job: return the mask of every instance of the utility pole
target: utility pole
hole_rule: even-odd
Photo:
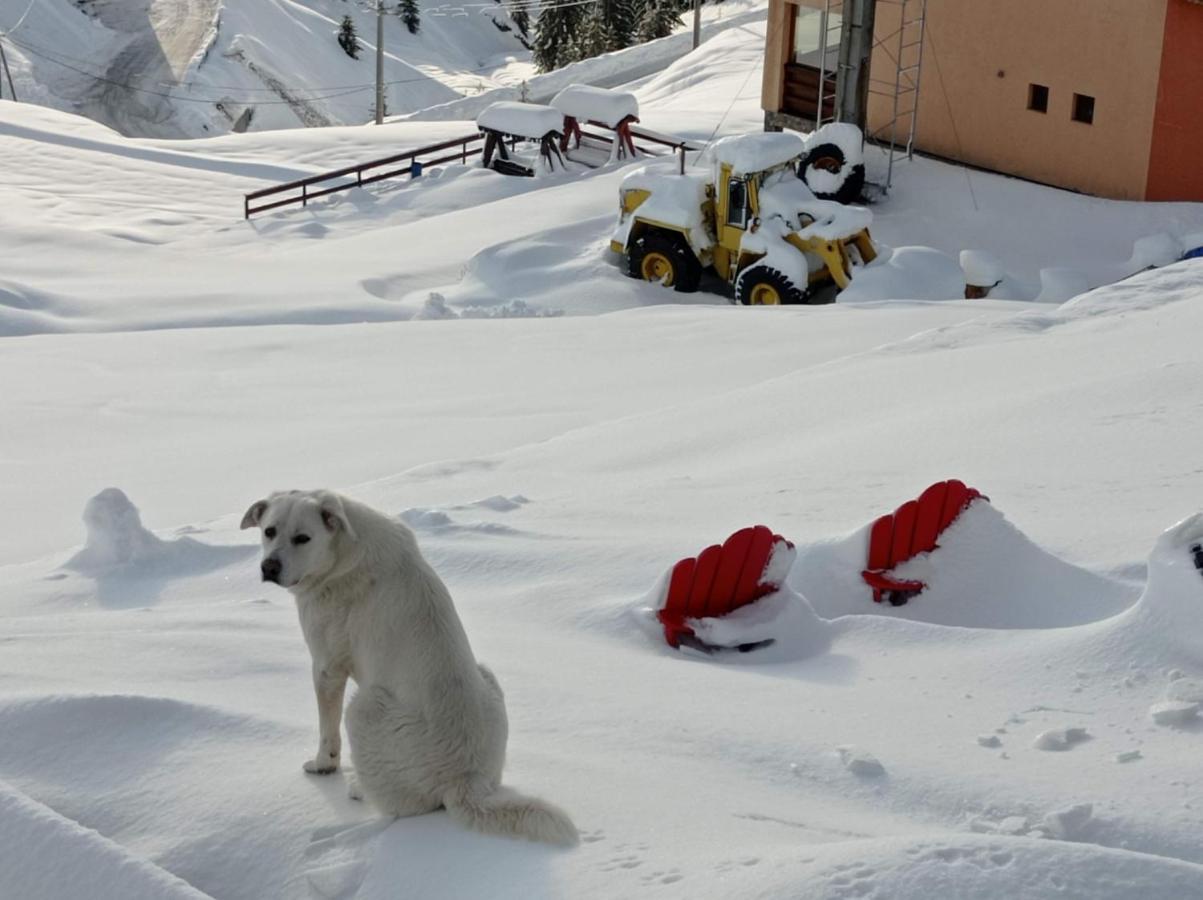
[[[700,42],[700,16],[701,0],[694,0],[693,13],[693,49],[698,49]]]
[[[376,43],[376,87],[375,124],[379,125],[383,123],[384,111],[384,91],[383,76],[384,50],[383,46],[384,38],[384,0],[377,0],[376,6],[377,16]]]
[[[4,51],[3,42],[0,42],[0,63],[3,67],[4,73],[7,77],[11,98],[16,103],[17,97]],[[2,83],[0,83],[0,99],[3,96]]]

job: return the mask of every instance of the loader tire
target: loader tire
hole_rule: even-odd
[[[812,166],[839,176],[842,179],[835,191],[819,191],[812,186],[812,190],[819,199],[833,200],[842,204],[856,203],[860,198],[865,184],[865,170],[863,164],[848,165],[843,150],[835,143],[822,143],[811,149],[803,159],[799,167],[798,175],[810,186],[807,175]]]
[[[743,271],[737,278],[735,286],[735,302],[744,305],[765,305],[798,304],[806,303],[808,299],[808,291],[800,288],[779,270],[762,266],[751,266]]]
[[[644,234],[632,241],[627,254],[628,272],[632,277],[670,287],[679,292],[695,292],[698,288],[702,272],[701,264],[683,239],[653,231]]]

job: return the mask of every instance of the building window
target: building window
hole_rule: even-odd
[[[1078,94],[1074,94],[1073,101],[1073,110],[1072,117],[1074,121],[1089,124],[1093,124],[1095,105],[1095,98],[1091,96]]]
[[[839,52],[842,36],[842,15],[837,12],[830,13],[798,4],[795,8],[793,24],[792,63],[824,68],[827,73],[834,73],[838,64]]]
[[[1029,96],[1027,109],[1042,113],[1047,113],[1048,108],[1049,88],[1046,86],[1033,83],[1029,85]]]

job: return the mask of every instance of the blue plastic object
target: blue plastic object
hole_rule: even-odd
[[[1203,247],[1198,247],[1186,252],[1183,256],[1183,260],[1190,259],[1203,259]]]

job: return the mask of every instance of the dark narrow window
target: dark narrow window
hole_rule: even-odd
[[[732,178],[729,184],[727,224],[741,228],[745,228],[747,217],[747,189],[744,181]]]
[[[1048,109],[1049,89],[1047,86],[1031,83],[1029,87],[1028,109],[1042,113],[1046,113]]]
[[[1091,96],[1078,94],[1074,94],[1073,101],[1073,112],[1072,117],[1074,121],[1089,124],[1093,124],[1095,105],[1095,98]]]

